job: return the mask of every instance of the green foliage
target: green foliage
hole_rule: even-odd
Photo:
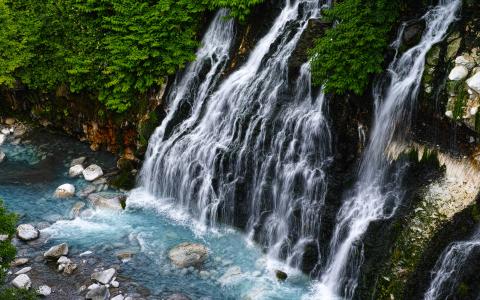
[[[28,290],[11,288],[7,288],[7,289],[0,290],[0,299],[5,300],[33,300],[38,299],[34,291]]]
[[[357,94],[362,94],[367,86],[371,75],[382,72],[382,64],[384,60],[384,52],[388,45],[389,35],[399,14],[399,0],[344,0],[325,12],[325,17],[329,20],[337,23],[330,29],[326,30],[324,36],[317,40],[315,47],[310,51],[313,81],[315,85],[323,85],[326,92],[343,94],[348,91],[352,91]]]
[[[166,76],[173,74],[187,63],[195,59],[195,51],[198,46],[199,32],[206,12],[222,7],[229,8],[232,16],[243,20],[252,7],[264,0],[203,0],[199,1],[183,0],[102,0],[98,1],[84,0],[46,0],[42,1],[30,0],[0,0],[0,85],[14,87],[18,80],[29,88],[44,91],[52,91],[64,83],[73,92],[86,92],[98,95],[98,99],[111,111],[124,112],[134,105],[135,99],[143,95],[153,87],[162,84]]]
[[[10,263],[15,257],[16,252],[15,248],[11,243],[11,239],[15,233],[15,227],[17,220],[16,215],[8,212],[3,205],[2,201],[0,199],[0,235],[6,235],[10,238],[0,243],[0,282],[3,282],[5,274],[5,272],[8,268]]]

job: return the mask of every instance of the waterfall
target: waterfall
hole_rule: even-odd
[[[445,36],[450,25],[455,19],[461,4],[461,0],[440,0],[439,4],[428,12],[423,18],[426,23],[426,29],[418,45],[412,48],[396,58],[389,66],[388,81],[385,89],[379,90],[375,93],[376,106],[374,126],[358,172],[358,179],[350,197],[345,200],[337,215],[336,224],[330,246],[330,252],[325,269],[313,292],[318,299],[352,298],[357,284],[359,272],[363,258],[363,246],[361,241],[370,223],[392,217],[401,200],[402,194],[395,182],[388,182],[388,175],[390,163],[385,152],[388,146],[398,135],[407,131],[424,70],[426,56],[433,45],[441,41]]]
[[[471,253],[474,249],[480,246],[480,233],[478,231],[470,241],[453,242],[444,252],[439,260],[435,265],[433,273],[434,277],[424,297],[425,300],[445,299],[450,298],[458,284],[458,278],[462,268],[465,264]]]
[[[191,65],[177,81],[170,94],[168,115],[152,136],[140,179],[141,187],[161,201],[169,201],[194,216],[202,225],[215,227],[219,221],[245,228],[251,237],[260,242],[273,257],[287,259],[292,265],[299,266],[305,245],[316,242],[326,187],[325,167],[328,163],[330,150],[330,132],[324,114],[324,95],[312,89],[310,83],[310,71],[308,63],[302,66],[298,78],[289,78],[289,60],[310,20],[319,17],[321,4],[319,0],[287,0],[284,7],[266,35],[257,43],[245,63],[237,70],[224,79],[220,75],[227,61],[233,38],[232,25],[217,16],[205,37],[196,62]],[[209,69],[206,79],[200,85],[197,78],[203,69]],[[186,106],[191,112],[189,116],[179,121],[179,112],[183,111]]]

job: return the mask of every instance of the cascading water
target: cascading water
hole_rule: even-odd
[[[243,66],[225,79],[212,94],[212,90],[218,80],[221,67],[212,67],[204,83],[197,89],[192,84],[202,68],[202,54],[212,60],[218,56],[226,57],[233,35],[228,25],[216,20],[212,26],[219,29],[208,33],[203,43],[207,49],[198,53],[199,60],[187,70],[183,79],[178,82],[171,97],[169,115],[156,131],[150,141],[146,159],[141,176],[141,185],[150,193],[163,200],[169,199],[198,217],[201,224],[215,226],[219,218],[225,222],[246,228],[251,236],[268,248],[272,256],[287,258],[296,266],[300,261],[304,245],[315,240],[326,187],[324,169],[330,150],[330,133],[323,113],[324,99],[322,94],[315,96],[310,85],[310,73],[308,64],[302,66],[298,80],[289,80],[289,59],[310,19],[319,17],[321,3],[317,0],[287,0],[283,9],[268,32],[258,43]],[[192,112],[190,117],[182,121],[168,133],[180,105],[186,101],[184,95],[191,92],[196,95],[190,103]],[[219,46],[221,55],[207,47],[213,45]]]
[[[461,0],[440,0],[439,5],[433,8],[423,17],[426,23],[426,29],[418,45],[394,59],[389,68],[389,83],[384,91],[375,93],[376,101],[376,110],[374,126],[359,170],[358,181],[350,197],[345,201],[337,215],[337,222],[330,245],[330,253],[325,270],[322,275],[320,281],[315,287],[313,292],[315,298],[322,299],[333,299],[352,298],[357,284],[358,275],[363,257],[363,249],[361,240],[371,222],[389,218],[394,214],[402,195],[397,186],[393,188],[384,188],[389,185],[388,176],[390,165],[386,152],[388,145],[400,134],[407,131],[412,111],[418,92],[424,69],[426,56],[432,46],[443,39],[450,25],[455,19],[461,3]]]
[[[470,241],[456,242],[451,244],[444,252],[434,268],[433,275],[433,279],[424,297],[425,300],[447,299],[451,296],[458,284],[458,278],[462,269],[470,255],[474,249],[480,247],[480,232],[477,232]]]

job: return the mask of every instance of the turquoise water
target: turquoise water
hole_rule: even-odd
[[[54,189],[64,183],[73,183],[79,192],[86,184],[82,179],[69,179],[66,175],[70,161],[74,158],[84,156],[103,167],[106,172],[114,167],[114,159],[107,153],[92,153],[88,147],[67,137],[53,135],[44,131],[38,131],[28,137],[30,143],[16,146],[9,144],[1,146],[8,159],[0,165],[0,198],[3,198],[8,208],[21,214],[21,222],[39,223],[46,222],[52,225],[42,231],[42,236],[49,236],[42,250],[61,242],[68,242],[71,247],[70,256],[74,257],[83,252],[89,250],[100,256],[106,264],[120,264],[121,275],[131,278],[148,289],[154,298],[180,291],[194,299],[299,299],[308,292],[309,279],[297,271],[289,269],[284,264],[267,259],[256,246],[250,243],[243,234],[230,228],[208,229],[199,225],[188,215],[176,209],[172,199],[156,199],[139,189],[130,192],[126,211],[120,212],[88,209],[79,217],[70,221],[69,213],[75,202],[84,200],[77,198],[62,200],[53,198]],[[201,270],[187,269],[180,270],[170,264],[167,254],[171,247],[186,241],[203,243],[210,248],[209,258]],[[122,264],[115,256],[124,251],[134,252],[133,259]],[[278,268],[290,274],[285,282],[276,281],[274,273]],[[223,276],[228,270],[237,269],[237,275],[228,277]]]

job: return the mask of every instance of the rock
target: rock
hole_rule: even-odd
[[[37,239],[39,236],[39,232],[33,225],[29,224],[22,224],[17,227],[16,232],[18,238],[24,241],[29,241]]]
[[[104,284],[108,284],[116,274],[116,270],[113,268],[109,268],[111,269],[103,270],[105,271],[96,272],[91,275],[91,279],[100,283]]]
[[[10,143],[13,145],[19,145],[21,141],[21,139],[19,138],[15,139]]]
[[[64,265],[63,273],[67,275],[71,275],[77,268],[77,264],[70,262]]]
[[[75,203],[70,212],[70,216],[71,218],[75,218],[79,216],[81,211],[85,206],[85,203],[79,201]]]
[[[71,167],[70,168],[68,172],[68,176],[72,178],[80,176],[83,173],[84,169],[82,165],[79,164]]]
[[[36,290],[37,295],[39,295],[45,297],[49,296],[50,295],[52,291],[50,287],[46,285],[40,285]]]
[[[288,277],[287,273],[284,272],[280,270],[276,270],[275,273],[277,279],[281,281],[285,281]]]
[[[71,260],[65,256],[61,256],[57,261],[57,264],[67,264],[71,262]]]
[[[14,273],[14,275],[18,275],[27,273],[33,269],[30,267],[25,267],[23,268],[18,271]]]
[[[118,259],[125,263],[126,262],[130,261],[133,257],[134,253],[132,252],[120,252],[122,253],[118,253],[117,256]]]
[[[169,251],[168,256],[174,265],[181,268],[187,268],[191,266],[199,267],[208,257],[208,248],[202,244],[198,244],[186,242],[178,245]]]
[[[166,298],[164,299],[167,300],[190,300],[192,299],[187,296],[183,294],[177,293],[174,294],[170,295]]]
[[[464,80],[468,75],[468,70],[465,66],[459,65],[461,66],[457,66],[452,69],[449,75],[449,80],[456,81]]]
[[[29,289],[31,286],[31,279],[25,274],[20,274],[11,282],[14,287],[21,289]]]
[[[5,153],[0,150],[0,162],[1,164],[4,160],[6,156]]]
[[[86,288],[89,290],[91,290],[99,287],[100,285],[96,283],[92,284]]]
[[[466,68],[470,70],[471,69],[476,65],[475,61],[472,56],[467,55],[463,55],[461,56],[460,56],[455,59],[455,63],[458,65],[464,66]]]
[[[111,285],[112,287],[117,288],[119,287],[119,282],[114,280],[111,282]]]
[[[0,134],[0,145],[1,145],[5,142],[6,138],[6,135],[2,134]]]
[[[20,137],[24,135],[26,133],[27,129],[24,125],[17,125],[19,126],[15,126],[13,134],[14,137]]]
[[[473,107],[469,109],[469,113],[471,116],[475,116],[478,112],[479,107],[478,106],[474,106],[476,107]]]
[[[12,268],[15,267],[19,266],[24,265],[29,262],[29,259],[27,258],[17,258],[15,259],[14,259],[12,263],[10,265]]]
[[[71,184],[63,184],[57,188],[54,194],[55,197],[60,198],[66,198],[73,197],[75,193],[75,187]]]
[[[84,198],[91,194],[92,193],[96,191],[96,187],[93,185],[89,185],[83,189],[79,194],[78,196]]]
[[[5,124],[10,126],[16,123],[16,119],[14,118],[9,117],[5,119]]]
[[[241,268],[237,266],[233,266],[228,269],[227,270],[217,281],[223,285],[228,285],[228,284],[236,281],[241,278],[242,272],[241,273]]]
[[[110,299],[112,300],[124,300],[125,299],[123,295],[120,294],[116,296],[112,298]]]
[[[99,286],[99,287],[92,289],[87,293],[85,297],[86,299],[97,300],[108,300],[110,297],[110,293],[107,287],[103,286]]]
[[[46,258],[53,259],[57,259],[61,257],[61,256],[65,256],[68,254],[69,248],[68,250],[68,245],[65,243],[63,243],[52,247],[47,251],[44,253],[44,257]]]
[[[82,173],[86,181],[93,181],[103,176],[103,172],[101,168],[97,165],[93,164],[84,169]]]
[[[6,136],[8,136],[10,134],[10,130],[7,128],[2,128],[0,131],[0,133]]]
[[[96,180],[91,183],[95,185],[97,186],[106,184],[107,182],[106,178],[100,178]]]
[[[453,112],[450,110],[449,110],[445,112],[445,116],[446,116],[451,119],[453,119]]]
[[[84,162],[85,164],[86,158],[87,157],[78,157],[80,158],[73,159],[70,164],[70,168],[71,167],[78,165],[81,165],[83,167]]]
[[[91,251],[86,251],[79,254],[80,257],[86,256],[88,256],[94,253]]]
[[[0,234],[0,242],[4,242],[4,241],[8,240],[9,236],[5,234]]]
[[[468,86],[477,93],[480,94],[480,73],[476,73],[473,77],[470,78],[466,81]]]
[[[88,195],[88,199],[93,206],[98,209],[99,208],[110,209],[119,211],[123,210],[124,204],[126,200],[126,195],[120,193],[116,193],[98,192],[100,193],[95,193]]]

